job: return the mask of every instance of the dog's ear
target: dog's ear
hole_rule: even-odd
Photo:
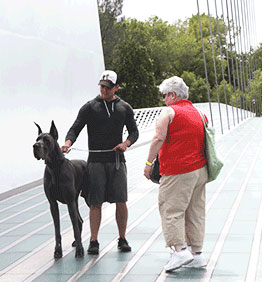
[[[38,134],[39,136],[42,132],[42,131],[39,125],[35,122],[34,122],[38,129]]]
[[[50,131],[50,135],[57,141],[58,139],[58,132],[55,125],[54,121],[52,120]]]

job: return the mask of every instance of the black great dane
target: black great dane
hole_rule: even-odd
[[[84,251],[81,239],[81,234],[83,221],[78,210],[78,197],[82,188],[85,168],[86,168],[86,162],[82,160],[67,160],[61,150],[57,141],[58,139],[58,132],[53,121],[49,133],[43,133],[39,125],[35,123],[38,128],[38,137],[35,144],[33,146],[33,150],[35,158],[45,160],[44,187],[45,193],[50,205],[50,208],[54,223],[55,231],[55,238],[56,242],[54,254],[54,258],[62,258],[62,252],[60,228],[60,221],[58,205],[57,201],[67,205],[73,227],[75,240],[72,245],[76,247],[75,257],[79,258],[84,256]]]

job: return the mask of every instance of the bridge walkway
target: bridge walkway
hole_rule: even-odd
[[[128,282],[179,281],[210,281],[214,282],[225,281],[231,282],[240,281],[261,281],[262,274],[261,233],[261,221],[263,213],[262,196],[262,143],[261,138],[262,118],[252,118],[245,121],[226,134],[217,138],[217,147],[225,165],[218,179],[207,185],[206,231],[204,247],[204,253],[208,261],[207,269],[186,269],[182,268],[169,274],[164,273],[163,268],[169,258],[169,250],[165,248],[157,204],[158,186],[145,179],[143,175],[143,170],[149,147],[149,143],[144,142],[126,153],[128,172],[129,198],[128,204],[129,214],[127,233],[127,238],[132,248],[132,253],[120,253],[117,249],[117,228],[115,222],[115,206],[107,203],[103,204],[103,211],[102,222],[99,237],[100,247],[100,254],[96,256],[85,255],[82,259],[74,259],[74,250],[71,246],[73,234],[66,206],[60,204],[60,210],[63,251],[63,258],[56,261],[53,259],[54,239],[53,225],[47,201],[44,194],[42,184],[21,193],[0,200],[0,281],[6,282],[35,281],[43,282],[62,281],[124,281]],[[84,220],[83,237],[83,244],[86,250],[89,243],[89,210],[82,198],[79,199],[80,212]]]

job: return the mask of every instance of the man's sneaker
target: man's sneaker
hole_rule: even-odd
[[[194,254],[193,256],[194,258],[192,262],[184,266],[184,267],[193,268],[200,268],[205,267],[207,266],[207,262],[205,258],[202,253],[200,254]]]
[[[130,252],[131,250],[131,248],[128,244],[127,240],[124,238],[124,239],[120,237],[118,240],[118,246],[117,248],[122,252]]]
[[[178,252],[175,251],[171,253],[171,256],[168,263],[164,267],[165,271],[168,272],[172,271],[179,268],[184,265],[188,264],[194,260],[193,256],[189,250],[185,249],[185,250]]]
[[[96,239],[95,241],[90,241],[90,243],[88,249],[88,254],[92,254],[95,255],[99,254],[99,243]]]

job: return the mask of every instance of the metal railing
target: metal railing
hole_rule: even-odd
[[[164,107],[156,107],[152,108],[148,108],[136,109],[134,111],[135,118],[139,131],[143,131],[149,129],[154,129],[156,120],[163,108]]]

